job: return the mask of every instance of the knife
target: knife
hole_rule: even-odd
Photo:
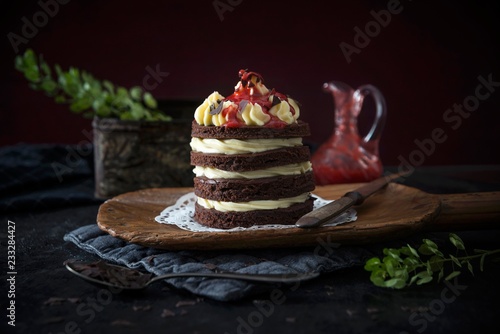
[[[314,227],[319,226],[339,216],[353,206],[362,204],[366,198],[383,188],[389,183],[405,175],[410,174],[407,172],[402,172],[383,176],[371,182],[345,194],[340,198],[330,203],[308,213],[300,218],[295,225],[302,228]]]

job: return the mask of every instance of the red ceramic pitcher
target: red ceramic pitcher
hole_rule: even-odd
[[[367,182],[382,176],[383,168],[379,155],[379,142],[386,118],[386,105],[384,97],[378,89],[371,85],[364,85],[355,90],[345,83],[334,81],[323,85],[324,90],[332,94],[335,105],[335,127],[332,136],[324,143],[318,149],[312,156],[312,164],[317,185],[322,185],[342,183]],[[362,107],[364,98],[370,94],[374,99],[376,107],[376,114],[374,122],[368,134],[363,138],[358,134],[357,119]]]

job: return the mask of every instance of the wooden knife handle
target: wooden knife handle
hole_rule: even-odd
[[[500,192],[481,192],[477,193],[450,194],[442,195],[432,195],[438,197],[441,202],[441,209],[439,215],[432,223],[427,226],[428,230],[437,231],[462,230],[474,230],[500,228]]]

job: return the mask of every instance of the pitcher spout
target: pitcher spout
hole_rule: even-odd
[[[323,89],[330,92],[335,93],[340,92],[344,93],[348,93],[353,91],[352,87],[351,87],[345,83],[338,81],[331,81],[323,84]]]
[[[354,90],[348,85],[342,82],[338,81],[332,81],[323,84],[323,90],[332,94],[337,109],[346,103],[352,98]]]

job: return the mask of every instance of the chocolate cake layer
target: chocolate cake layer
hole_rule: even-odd
[[[211,153],[191,152],[191,165],[216,168],[222,170],[239,172],[256,170],[296,163],[305,162],[310,160],[310,152],[308,146],[295,146],[256,153],[228,155]]]
[[[298,196],[304,193],[313,191],[315,187],[314,180],[312,171],[307,173],[298,175],[282,176],[253,179],[209,179],[205,177],[194,177],[194,184],[195,194],[202,198],[218,201],[233,202],[246,202],[256,200],[274,200]]]
[[[284,224],[289,225],[293,224],[302,216],[312,210],[314,199],[311,198],[303,203],[295,204],[287,208],[268,210],[259,210],[243,212],[227,211],[229,212],[221,212],[214,209],[206,209],[195,202],[195,213],[194,217],[199,224],[215,228],[227,229],[237,227],[249,227],[255,225],[278,224]]]
[[[231,139],[261,139],[284,138],[303,137],[310,136],[310,129],[308,124],[300,121],[296,124],[288,125],[282,128],[271,128],[259,126],[245,126],[234,128],[223,126],[204,126],[200,125],[195,121],[193,120],[191,136],[199,138]]]

